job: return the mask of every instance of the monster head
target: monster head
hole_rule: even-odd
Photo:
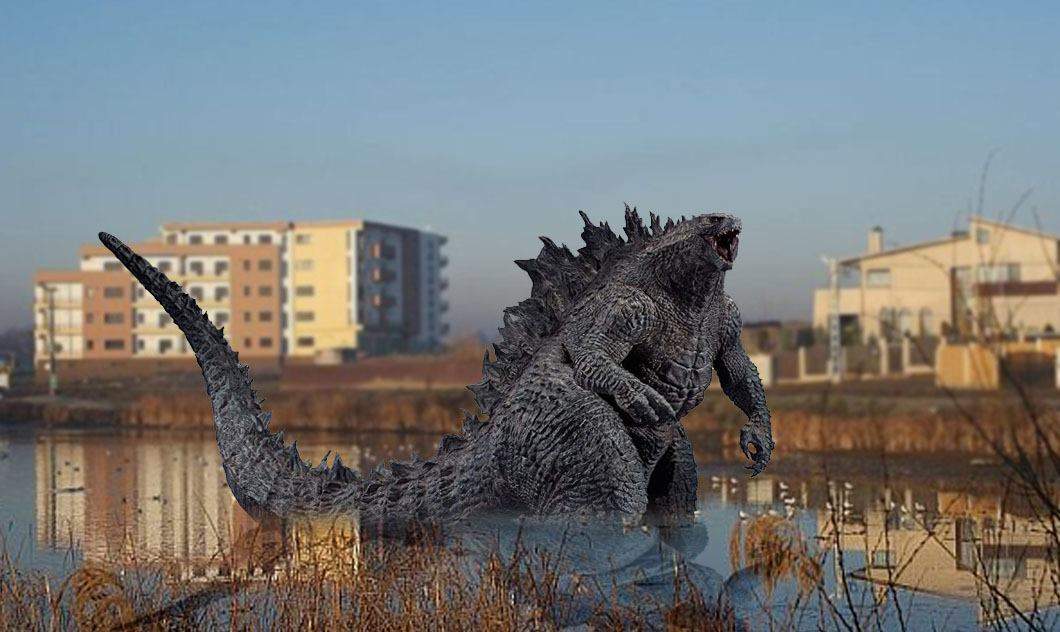
[[[720,287],[725,272],[733,267],[738,250],[741,221],[735,216],[717,213],[696,215],[676,221],[669,220],[663,225],[655,214],[650,214],[650,225],[643,224],[636,210],[627,208],[625,232],[629,241],[623,257],[626,268],[643,271],[681,295],[691,299],[703,298],[711,289]]]

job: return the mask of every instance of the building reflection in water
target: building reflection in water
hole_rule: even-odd
[[[850,577],[874,584],[879,603],[890,599],[890,587],[961,601],[975,607],[979,623],[986,624],[1014,617],[1014,608],[1022,612],[1042,611],[1059,605],[1060,584],[1054,573],[1056,550],[1046,524],[1034,515],[1032,508],[1000,489],[994,492],[942,490],[938,487],[970,485],[965,481],[939,481],[934,489],[921,484],[887,486],[881,483],[820,482],[809,485],[805,480],[788,482],[763,476],[749,481],[714,476],[700,480],[707,499],[740,507],[741,524],[760,515],[793,516],[804,511],[815,518],[808,525],[820,551],[843,549],[847,572],[834,568],[836,579],[841,582]]]
[[[212,438],[109,438],[105,441],[82,437],[41,436],[35,446],[37,543],[41,548],[79,550],[86,560],[129,563],[162,560],[186,563],[196,575],[215,574],[224,567],[222,556],[243,534],[256,527],[255,521],[238,507],[227,487],[216,444]],[[362,461],[362,450],[354,445],[341,452],[345,461],[356,467]],[[327,450],[312,445],[302,448],[303,456],[320,458]]]

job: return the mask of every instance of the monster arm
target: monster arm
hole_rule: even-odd
[[[644,294],[631,288],[620,290],[608,304],[596,307],[592,322],[588,330],[565,332],[563,336],[563,344],[573,364],[576,381],[581,387],[613,399],[616,405],[629,415],[635,422],[648,425],[672,422],[675,418],[673,409],[662,395],[638,379],[621,365],[635,345],[644,341],[654,332],[658,319],[654,302]]]
[[[739,312],[731,298],[727,297],[721,336],[721,344],[714,366],[723,390],[727,397],[748,416],[748,421],[741,430],[740,445],[746,457],[754,462],[748,466],[753,476],[763,471],[769,461],[774,445],[771,434],[771,419],[764,392],[756,366],[752,363],[740,340],[742,325]]]

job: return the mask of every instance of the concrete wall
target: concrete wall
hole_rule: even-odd
[[[994,350],[978,345],[943,345],[936,352],[936,384],[945,388],[979,390],[996,390],[1000,385],[1000,370],[999,359]]]

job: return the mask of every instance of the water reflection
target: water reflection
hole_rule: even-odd
[[[41,433],[32,444],[36,488],[35,501],[36,543],[42,550],[75,549],[85,560],[126,562],[170,559],[205,568],[213,563],[215,573],[220,553],[256,523],[236,504],[228,490],[216,445],[211,435],[177,436],[162,434],[109,436]],[[425,446],[413,446],[431,438],[388,435],[369,446],[327,436],[299,444],[306,459],[320,458],[330,449],[337,449],[352,467],[370,468],[381,458],[399,455]],[[0,496],[13,495],[11,502],[18,502],[19,489],[0,492]]]
[[[895,460],[889,476],[866,469],[872,457],[782,455],[767,475],[747,480],[735,457],[710,449],[717,437],[694,438],[701,467],[699,532],[692,546],[674,547],[716,593],[727,590],[746,606],[741,615],[752,619],[765,611],[776,626],[794,595],[820,590],[852,610],[897,606],[907,615],[917,611],[933,619],[945,613],[948,621],[982,625],[1025,611],[1055,606],[1058,589],[1051,537],[1028,507],[1007,491],[995,468],[975,467],[967,461]],[[206,578],[231,573],[232,565],[247,562],[224,557],[223,552],[244,549],[247,538],[264,538],[265,548],[279,546],[276,533],[264,535],[230,497],[212,436],[43,433],[8,437],[0,470],[8,484],[0,489],[0,518],[6,526],[21,520],[33,521],[38,551],[75,551],[86,560],[129,563],[166,559],[184,562],[192,575]],[[435,437],[377,434],[353,437],[299,435],[303,456],[312,462],[334,449],[352,466],[366,471],[381,459],[432,451]],[[33,473],[32,485],[10,484],[9,475],[28,465]],[[632,555],[624,568],[644,571],[641,555]],[[252,565],[265,572],[260,556]],[[812,618],[797,625],[813,627]],[[1003,596],[989,587],[1001,585]]]

